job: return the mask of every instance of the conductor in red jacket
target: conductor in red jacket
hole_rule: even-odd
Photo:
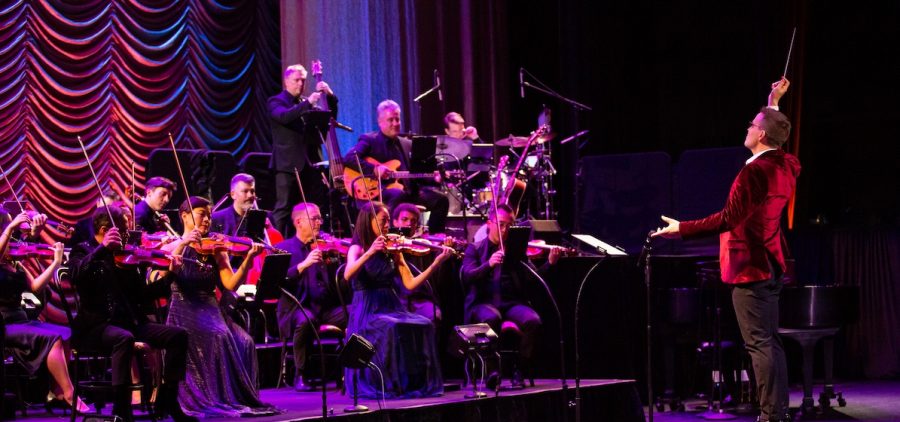
[[[656,231],[653,236],[688,239],[716,234],[720,235],[720,264],[722,281],[733,285],[732,300],[743,339],[752,361],[761,410],[759,421],[787,421],[788,393],[786,361],[782,344],[777,332],[779,317],[779,297],[782,286],[781,280],[786,268],[783,236],[780,224],[782,213],[795,188],[800,165],[796,157],[781,150],[782,145],[787,141],[791,126],[788,118],[777,110],[777,102],[787,90],[789,83],[785,78],[773,84],[768,106],[760,110],[748,127],[744,145],[753,155],[738,174],[731,187],[725,206],[722,210],[702,219],[682,222],[663,216],[667,226]]]

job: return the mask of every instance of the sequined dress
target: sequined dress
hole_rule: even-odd
[[[214,289],[221,284],[215,258],[200,256],[192,249],[185,249],[184,257],[206,262],[209,266],[204,268],[195,263],[186,262],[172,285],[172,297],[167,324],[187,329],[189,336],[185,382],[180,385],[179,398],[185,413],[201,418],[254,416],[277,413],[276,408],[260,401],[257,383],[257,359],[253,340],[243,329],[224,316],[216,301]]]

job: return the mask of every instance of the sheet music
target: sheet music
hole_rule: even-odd
[[[580,234],[572,234],[572,236],[581,241],[595,248],[604,252],[610,256],[627,256],[627,253],[614,246],[608,244],[590,235]]]

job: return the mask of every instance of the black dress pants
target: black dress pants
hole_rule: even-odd
[[[768,280],[736,285],[732,291],[732,299],[742,337],[746,348],[750,355],[763,419],[781,419],[787,412],[789,400],[788,377],[785,354],[781,340],[777,333],[779,318],[779,298],[782,287],[780,277],[774,277]]]
[[[79,347],[85,347],[91,350],[111,353],[112,381],[113,386],[122,386],[131,385],[131,366],[134,355],[134,345],[136,341],[147,343],[153,348],[166,350],[165,357],[163,378],[165,383],[177,383],[184,379],[188,333],[182,328],[153,323],[147,323],[127,328],[106,323],[94,326],[81,333],[75,332],[75,344]]]

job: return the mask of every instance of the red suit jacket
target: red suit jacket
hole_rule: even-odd
[[[740,171],[733,183],[724,209],[703,219],[680,222],[680,232],[683,238],[695,238],[720,233],[720,264],[722,281],[731,284],[738,284],[764,280],[770,278],[769,257],[785,271],[785,250],[783,246],[780,219],[784,208],[793,193],[800,170],[799,160],[794,156],[777,149],[764,152]]]

